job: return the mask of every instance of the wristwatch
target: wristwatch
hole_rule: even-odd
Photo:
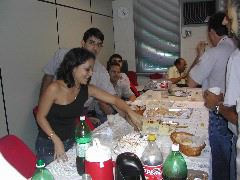
[[[219,114],[219,110],[220,106],[218,105],[216,105],[215,108],[215,114],[219,115],[217,114]]]
[[[215,114],[219,115],[217,114],[219,114],[220,106],[222,103],[223,105],[223,102],[219,102],[215,107]]]

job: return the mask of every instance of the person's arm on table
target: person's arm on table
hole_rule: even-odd
[[[142,116],[141,116],[130,109],[130,107],[122,100],[119,97],[115,96],[112,95],[100,89],[99,89],[92,85],[89,85],[89,96],[92,96],[100,100],[113,105],[117,107],[119,109],[127,114],[127,115],[131,118],[127,119],[129,123],[134,125],[137,129],[141,129],[142,125]]]
[[[186,78],[187,74],[184,74],[176,78],[169,78],[168,80],[172,82],[174,84],[178,83],[180,80],[181,82],[181,80]]]

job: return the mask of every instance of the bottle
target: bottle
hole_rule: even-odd
[[[88,148],[89,147],[92,140],[92,137],[91,132],[88,126],[85,121],[85,116],[80,116],[80,121],[76,127],[75,132],[76,150],[76,164],[77,170],[80,176],[81,175],[85,173],[85,167],[84,163],[85,159],[85,153]]]
[[[187,179],[187,175],[188,171],[187,170],[187,166],[183,156],[182,155],[179,151],[179,144],[172,144],[172,150],[166,159],[163,166],[163,174],[164,180],[185,180]]]
[[[147,180],[161,180],[163,179],[162,174],[163,158],[160,150],[157,145],[155,141],[156,139],[156,135],[154,134],[149,134],[148,137],[148,144],[144,151],[141,159],[144,167],[144,174]]]
[[[34,180],[54,180],[54,178],[50,171],[49,170],[45,168],[45,164],[43,160],[38,160],[36,164],[37,169],[31,179]]]

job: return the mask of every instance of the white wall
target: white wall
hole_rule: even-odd
[[[123,57],[124,58],[128,60],[129,70],[136,70],[135,59],[135,46],[134,35],[133,12],[133,0],[116,0],[114,1],[113,2],[113,16],[114,32],[115,48],[115,52],[120,53]],[[183,27],[181,31],[183,36],[185,32],[185,30],[189,30],[192,32],[192,36],[187,38],[185,38],[181,37],[181,57],[185,58],[189,66],[190,66],[195,58],[196,55],[195,48],[197,44],[200,40],[207,40],[207,36],[206,25],[202,25],[200,26],[193,26]],[[118,11],[120,7],[126,7],[129,11],[129,16],[126,18],[120,18],[118,15]],[[145,82],[148,81],[148,78],[144,76],[140,76],[139,75],[138,80],[140,84]]]
[[[55,5],[35,0],[1,0],[0,3],[0,56],[0,65],[2,72],[9,127],[11,134],[15,134],[20,137],[33,149],[37,132],[38,132],[32,111],[33,107],[37,104],[41,79],[43,75],[42,68],[49,60],[52,55],[59,47],[57,43],[57,33],[56,28]],[[105,51],[100,56],[103,62],[114,52],[113,43],[113,26],[111,17],[111,0],[92,0],[92,8],[89,8],[90,0],[58,0],[57,2],[72,6],[78,6],[85,9],[107,15],[106,16],[98,15],[73,9],[58,7],[59,23],[60,46],[69,47],[80,46],[80,42],[84,31],[90,27],[99,27],[105,35],[104,47],[102,51]],[[7,133],[4,126],[5,120],[3,112],[2,97],[0,94],[0,137]]]
[[[206,25],[202,25],[200,26],[194,26],[182,27],[181,34],[182,34],[181,39],[181,57],[182,57],[187,61],[188,65],[188,67],[190,67],[196,56],[196,47],[199,41],[208,41],[207,32],[207,27]],[[190,37],[184,38],[185,34],[185,30],[190,31],[191,31],[191,35]]]
[[[124,60],[125,58],[128,62],[128,66],[129,70],[133,70],[134,71],[136,70],[135,57],[135,47],[134,34],[133,13],[133,0],[116,0],[112,2],[113,8],[113,18],[114,32],[115,48],[115,52],[121,54]],[[121,18],[118,14],[118,12],[121,7],[127,8],[129,15],[125,18]]]

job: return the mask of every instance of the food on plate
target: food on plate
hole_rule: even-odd
[[[201,137],[195,136],[192,134],[184,132],[173,132],[170,137],[173,143],[175,143],[179,144],[180,150],[182,153],[188,156],[199,156],[201,153],[202,149],[204,149],[206,145],[204,142],[204,139]]]
[[[120,154],[126,152],[130,152],[134,153],[139,157],[141,157],[144,150],[147,145],[147,135],[142,136],[140,133],[134,132],[129,134],[128,134],[124,136],[120,139],[118,141],[116,148],[115,147],[114,151],[116,154]]]
[[[192,111],[192,109],[190,108],[180,109],[182,108],[173,108],[157,107],[147,107],[147,108],[144,113],[144,116],[149,117],[162,117],[177,118],[181,118],[186,119],[190,118]]]
[[[166,122],[159,120],[148,118],[143,121],[142,131],[146,134],[153,133],[164,135],[168,135],[175,131],[176,127],[178,124],[179,123],[175,123],[171,121],[172,122]]]

